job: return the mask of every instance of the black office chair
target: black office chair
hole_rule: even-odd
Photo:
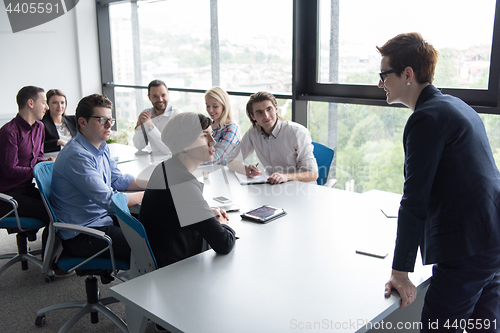
[[[0,275],[4,272],[11,266],[20,261],[22,270],[28,270],[28,261],[42,268],[43,268],[43,264],[42,260],[36,257],[42,253],[42,249],[34,250],[28,250],[27,241],[36,241],[36,234],[39,229],[45,227],[45,223],[38,219],[18,216],[18,204],[14,198],[1,192],[0,195],[0,200],[12,205],[12,209],[0,219],[0,228],[5,229],[10,233],[16,233],[17,247],[17,253],[6,253],[0,255],[0,259],[11,259],[0,267]],[[10,216],[13,212],[15,216]]]
[[[87,313],[91,313],[91,323],[98,323],[98,311],[106,316],[123,332],[128,332],[127,324],[110,309],[105,306],[119,301],[112,297],[99,299],[98,290],[98,282],[96,276],[101,276],[101,280],[105,279],[105,282],[110,282],[110,271],[114,272],[115,277],[118,270],[129,270],[131,264],[127,261],[114,259],[111,238],[101,231],[94,229],[71,224],[58,222],[50,203],[53,162],[40,162],[34,166],[34,174],[37,185],[50,218],[49,232],[44,265],[53,262],[53,258],[58,256],[57,264],[60,268],[69,272],[75,271],[80,276],[87,276],[85,283],[87,299],[82,301],[76,301],[58,304],[47,307],[38,311],[35,325],[44,326],[47,312],[58,309],[69,308],[82,308],[71,317],[58,332],[68,332],[77,321]],[[57,234],[57,230],[69,230],[87,234],[104,240],[108,243],[107,247],[88,258],[71,257],[60,248],[60,240]],[[106,251],[110,252],[110,258],[96,258]]]

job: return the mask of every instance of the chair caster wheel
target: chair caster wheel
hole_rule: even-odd
[[[45,281],[46,283],[50,283],[55,280],[53,279],[55,278],[54,275],[52,276],[47,275],[46,277],[45,275]]]
[[[35,325],[39,327],[41,327],[45,326],[46,320],[46,316],[44,315],[40,316],[37,316],[36,320],[35,321]]]

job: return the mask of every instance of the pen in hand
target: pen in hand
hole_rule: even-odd
[[[259,164],[258,162],[255,166],[255,168],[257,168]],[[254,170],[253,167],[250,171],[251,174]]]

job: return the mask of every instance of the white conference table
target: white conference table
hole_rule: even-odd
[[[205,183],[204,195],[210,205],[218,205],[212,198],[221,195],[228,197],[242,209],[239,213],[230,213],[230,224],[236,231],[238,238],[234,249],[229,255],[217,255],[213,249],[110,288],[111,295],[125,304],[129,314],[150,319],[173,332],[233,333],[258,332],[293,332],[299,330],[331,330],[337,332],[365,332],[397,310],[401,299],[396,294],[387,299],[383,297],[384,285],[390,276],[397,219],[387,217],[381,211],[381,204],[396,206],[401,196],[379,191],[372,191],[361,194],[296,182],[274,185],[240,185],[233,173],[210,167],[201,167],[212,171],[206,180],[198,169],[196,175]],[[289,214],[267,224],[258,224],[242,220],[238,214],[264,204],[284,208]],[[118,164],[123,172],[150,174],[158,162],[165,157],[145,154],[132,161]],[[415,272],[409,275],[422,297],[431,273],[431,266],[424,267],[417,261]],[[357,254],[356,248],[381,248],[389,254],[383,259]],[[145,321],[128,320],[130,332],[140,332]]]

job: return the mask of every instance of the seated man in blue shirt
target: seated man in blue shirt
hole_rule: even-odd
[[[114,119],[112,119],[112,102],[104,95],[93,94],[82,99],[77,106],[76,115],[79,131],[75,137],[67,143],[64,149],[60,152],[54,166],[51,187],[52,191],[51,204],[59,221],[93,228],[103,231],[112,238],[114,255],[116,259],[128,260],[130,256],[130,249],[117,222],[112,205],[111,198],[116,191],[135,190],[141,190],[133,176],[128,174],[122,174],[118,168],[116,163],[110,156],[110,151],[106,141],[109,137]],[[88,257],[107,246],[106,242],[87,235],[75,232],[61,230],[59,233],[65,250],[69,255],[79,257]],[[126,194],[129,207],[141,203],[144,191]],[[109,257],[109,250],[101,255]]]

